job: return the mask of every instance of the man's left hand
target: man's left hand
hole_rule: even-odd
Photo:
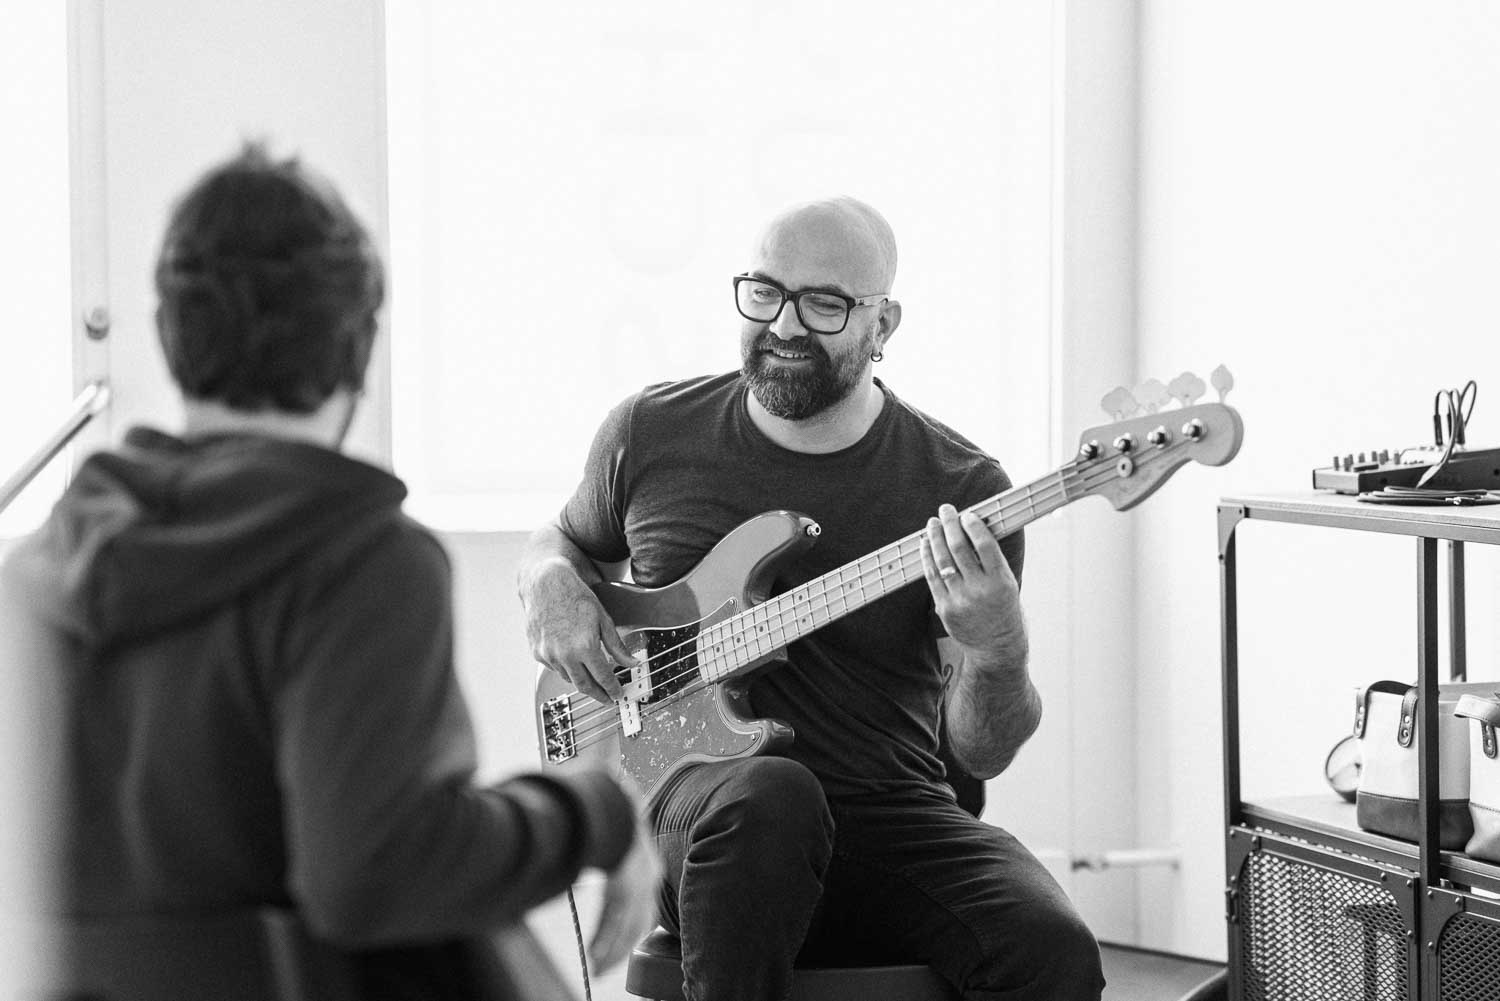
[[[960,514],[953,505],[943,504],[935,518],[930,518],[920,547],[924,571],[939,616],[951,639],[974,651],[997,651],[1022,627],[1018,585],[998,542],[981,519],[970,510]]]

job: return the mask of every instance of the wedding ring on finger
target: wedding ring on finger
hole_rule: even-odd
[[[945,580],[958,574],[957,568],[953,566],[944,566],[939,569],[939,576]]]

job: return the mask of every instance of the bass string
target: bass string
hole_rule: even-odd
[[[618,716],[618,703],[603,707],[589,697],[573,691],[565,696],[571,708],[579,698],[598,708],[574,722],[575,732],[581,735],[574,742],[576,747],[586,747],[605,739],[622,726]],[[1078,466],[1078,462],[1071,462],[1049,478],[1058,481],[1044,492],[1044,502],[1061,495],[1065,504],[1076,498],[1069,497],[1069,480],[1082,480],[1083,491],[1088,492],[1118,475],[1112,461],[1095,460],[1091,464],[1097,473],[1103,467],[1103,475],[1080,475],[1072,471]],[[1025,506],[1034,506],[1037,492],[1027,488],[1027,497],[1004,500],[1007,495],[1001,495],[975,506],[975,511],[990,504],[997,504],[997,510],[991,515],[980,515],[988,528],[992,518],[1002,525],[1008,513]],[[682,698],[701,690],[712,682],[702,680],[690,684],[648,709],[646,715],[651,716],[663,711]],[[903,571],[910,567],[909,560],[913,553],[904,551],[909,544],[916,543],[915,553],[920,563],[920,532],[885,547],[880,552],[896,547]],[[660,652],[655,657],[661,657],[691,645],[696,649],[677,659],[658,665],[657,670],[667,669],[686,662],[695,656],[701,635]],[[701,666],[692,666],[661,683],[667,685],[686,677],[701,673]],[[1177,442],[1147,455],[1137,464],[1140,465],[1179,447]],[[836,574],[837,570],[804,585],[810,590],[813,586]],[[749,616],[765,605],[747,611],[740,616]],[[722,626],[741,617],[737,616],[717,625]],[[831,609],[831,602],[825,600],[825,610]],[[826,589],[817,596],[827,599]],[[847,599],[844,611],[848,610]]]
[[[851,605],[842,585],[857,584],[862,594],[868,594],[865,585],[872,577],[882,589],[875,599],[911,582],[913,578],[904,578],[887,588],[889,566],[900,566],[902,574],[913,567],[905,560],[913,554],[902,550],[916,545],[915,553],[920,551],[922,534],[918,531],[850,564],[838,567],[792,591],[718,623],[698,635],[651,655],[645,663],[652,675],[678,665],[688,665],[678,674],[652,682],[663,687],[702,671],[717,660],[729,666],[708,680],[717,680],[742,665],[724,657],[698,653],[714,642],[713,635],[730,635],[747,623],[756,623],[756,618],[778,617],[771,628],[783,634],[783,638],[750,657],[746,663],[826,623],[818,623],[790,639],[786,639],[786,617],[802,613],[786,605],[787,594],[803,593],[808,601],[807,609],[815,615],[827,614],[829,622],[873,599]],[[979,514],[984,507],[996,506],[992,515],[980,515],[988,528],[991,520],[1003,526],[1006,518],[1024,507],[1029,507],[1034,514],[1038,496],[1037,486],[1043,485],[1044,479],[1025,488],[1026,498],[1004,494],[981,501],[970,509]],[[571,692],[561,698],[568,698],[568,709],[583,701],[591,707],[591,713],[574,721],[574,725],[591,722],[599,717],[613,717],[619,704],[602,705],[580,692]],[[1044,503],[1060,496],[1068,502],[1068,479],[1083,479],[1072,472],[1078,462],[1071,462],[1067,466],[1045,478],[1057,481],[1048,484],[1043,496]],[[842,572],[873,560],[874,567],[859,570],[859,576],[851,581],[844,581]],[[835,590],[843,603],[836,613],[830,596]],[[658,664],[654,661],[683,650],[682,656]],[[883,556],[890,548],[895,550],[895,561]],[[837,577],[838,588],[828,588],[828,582]],[[664,699],[656,705],[663,708],[670,703]],[[820,598],[823,606],[816,606]],[[696,657],[698,663],[690,663]]]
[[[862,592],[867,593],[866,582],[873,577],[882,589],[877,598],[914,580],[903,576],[893,587],[885,587],[890,577],[883,566],[899,566],[902,575],[920,563],[920,546],[923,533],[917,532],[857,561],[856,566],[873,559],[876,565],[861,572],[854,582],[842,581],[842,573],[849,565],[838,568],[788,593],[803,592],[809,604],[800,610],[785,604],[785,594],[721,622],[695,637],[661,651],[647,660],[652,675],[679,665],[688,665],[676,675],[652,683],[664,687],[701,673],[717,661],[729,664],[729,670],[716,674],[704,684],[717,680],[741,665],[721,655],[698,653],[712,644],[710,636],[741,628],[746,623],[773,615],[780,620],[771,628],[786,633],[785,619],[790,615],[802,616],[805,609],[815,615],[828,615],[830,621],[869,602],[865,601],[852,605],[843,590],[845,584],[858,583]],[[992,521],[1002,526],[1008,516],[1025,507],[1034,509],[1038,492],[1028,487],[1029,497],[1004,500],[1007,495],[999,495],[974,506],[973,512],[994,504],[994,513],[979,515],[988,528]],[[603,719],[607,726],[618,726],[618,702],[605,706],[578,691],[566,694],[571,709],[580,701],[587,703],[592,710],[574,721],[575,728],[583,728]],[[1070,471],[1076,461],[1050,477],[1058,482],[1048,485],[1043,500],[1048,501],[1058,496],[1067,499],[1069,491],[1068,479],[1083,479]],[[678,697],[691,692],[684,690],[654,704],[649,712],[665,709]],[[784,639],[749,657],[753,659],[789,642]],[[681,657],[661,663],[653,662],[690,646]],[[844,603],[836,612],[832,599],[835,592]],[[829,588],[826,582],[839,577],[839,588]],[[889,550],[897,551],[894,560],[880,555]],[[821,622],[805,631],[809,632],[825,623]]]
[[[609,736],[622,725],[618,717],[618,703],[613,703],[609,706],[601,706],[594,700],[577,692],[573,692],[564,697],[569,699],[570,708],[579,699],[584,700],[594,707],[594,711],[574,722],[574,730],[584,735],[575,740],[575,745],[581,747],[590,745]],[[649,716],[665,710],[680,699],[701,690],[712,682],[708,680],[701,680],[690,684],[650,707],[645,715]],[[1111,463],[1106,475],[1098,476],[1070,477],[1084,480],[1084,489],[1089,492],[1098,485],[1116,477],[1117,473]],[[884,548],[900,547],[915,542],[917,546],[918,563],[920,560],[920,532]],[[661,684],[665,685],[685,677],[690,677],[701,672],[701,666],[692,666]],[[687,662],[696,654],[691,651],[684,656],[659,666],[660,670]],[[660,652],[656,656],[660,657],[686,646],[696,643],[696,638]],[[1003,524],[1006,514],[1003,510],[997,510],[995,514],[982,516],[988,526],[991,516]],[[911,565],[906,562],[912,554],[903,552],[899,557],[904,569]],[[1067,497],[1067,484],[1060,481],[1061,493],[1066,502],[1072,499]],[[1155,453],[1148,453],[1147,460],[1153,455],[1159,455],[1176,447],[1175,443]],[[992,499],[975,506],[974,511],[998,500],[999,498]],[[1058,495],[1057,491],[1049,491],[1048,500]],[[741,615],[749,615],[756,609],[751,609]],[[1011,504],[1010,507],[1019,507],[1019,504]],[[1002,502],[999,507],[1004,508],[1006,503]],[[831,609],[831,603],[827,603],[826,607]],[[1104,464],[1095,462],[1095,467]],[[811,584],[823,579],[818,578]],[[757,609],[765,607],[756,605]]]

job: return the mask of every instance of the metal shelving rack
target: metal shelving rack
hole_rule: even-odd
[[[1226,902],[1231,998],[1237,1001],[1421,1001],[1497,1001],[1500,997],[1500,866],[1437,849],[1437,757],[1439,586],[1438,545],[1447,542],[1451,675],[1461,679],[1465,672],[1464,544],[1500,545],[1500,505],[1468,508],[1396,507],[1366,504],[1344,495],[1302,493],[1224,498],[1218,507],[1226,849]],[[1420,840],[1415,844],[1358,829],[1354,806],[1325,797],[1289,797],[1250,803],[1241,799],[1236,545],[1240,526],[1247,521],[1269,521],[1415,538],[1420,702],[1418,725]]]

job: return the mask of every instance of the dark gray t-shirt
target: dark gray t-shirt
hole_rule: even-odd
[[[772,594],[782,593],[922,528],[943,502],[964,509],[1011,487],[1001,465],[954,431],[904,403],[882,384],[886,405],[861,441],[835,453],[807,454],[783,449],[752,424],[738,372],[647,387],[615,407],[595,435],[582,482],[561,513],[560,527],[589,556],[600,563],[629,559],[632,579],[644,587],[661,587],[682,578],[732,529],[764,511],[782,509],[805,514],[823,528],[815,545],[780,570]],[[809,766],[832,796],[941,785],[943,770],[937,751],[943,682],[934,639],[940,629],[926,585],[919,580],[790,644],[787,664],[765,668],[754,677],[749,693],[754,715],[785,720],[797,733],[785,755]],[[1019,581],[1025,542],[1018,531],[1002,540],[1002,549]]]

